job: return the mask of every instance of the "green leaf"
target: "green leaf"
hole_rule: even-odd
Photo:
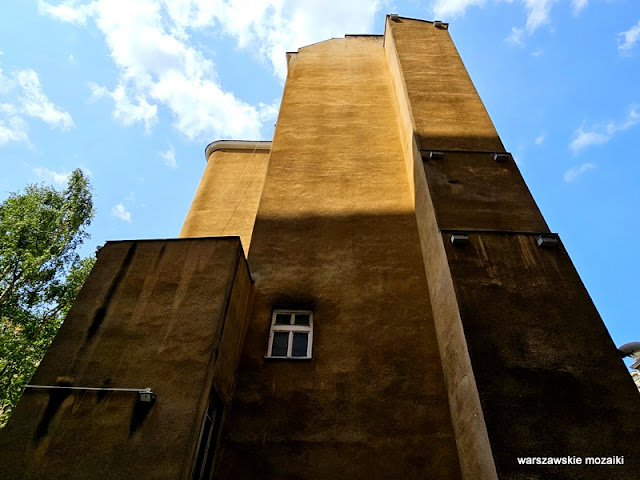
[[[80,259],[77,250],[88,237],[87,229],[94,215],[91,188],[87,177],[77,168],[70,176],[67,187],[64,191],[58,191],[51,187],[42,185],[28,185],[22,193],[12,193],[0,206],[0,428],[4,425],[21,394],[24,384],[28,383],[63,321],[76,296],[95,262],[95,258]]]

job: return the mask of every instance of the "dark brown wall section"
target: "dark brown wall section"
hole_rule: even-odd
[[[137,394],[128,392],[90,392],[27,389],[8,424],[0,433],[0,462],[3,478],[18,479],[123,479],[127,478],[174,479],[189,477],[206,402],[214,384],[223,400],[229,401],[240,345],[245,333],[243,322],[252,286],[238,237],[171,240],[110,242],[100,250],[97,262],[54,342],[32,380],[32,385],[62,385],[82,387],[152,388],[158,399],[150,408],[136,402]]]
[[[470,234],[470,244],[456,247],[443,235],[477,384],[500,478],[635,479],[640,466],[633,439],[640,435],[640,399],[637,390],[569,258],[561,244],[554,248],[540,248],[536,242],[536,235]],[[624,456],[625,466],[522,466],[517,463],[517,456]]]
[[[424,169],[440,229],[498,230],[542,232],[549,231],[514,161],[510,160],[499,162],[495,161],[493,153],[472,153],[444,152],[444,158],[438,160],[430,159],[425,154]]]

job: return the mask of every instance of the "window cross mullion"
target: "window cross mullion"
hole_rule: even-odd
[[[279,325],[273,325],[272,327],[272,331],[284,331],[282,332],[290,331],[303,332],[307,332],[311,330],[311,327],[307,325],[283,325],[277,324]]]

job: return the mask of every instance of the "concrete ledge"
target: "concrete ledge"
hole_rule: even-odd
[[[272,143],[271,141],[262,141],[240,140],[217,140],[206,146],[205,153],[205,159],[207,162],[209,157],[214,151],[223,150],[239,150],[262,151],[270,151]]]

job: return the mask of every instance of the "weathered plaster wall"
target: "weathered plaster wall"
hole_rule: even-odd
[[[244,329],[244,314],[250,299],[251,284],[239,239],[198,239],[108,242],[100,251],[97,262],[54,342],[31,381],[35,385],[67,385],[83,387],[152,388],[158,398],[150,410],[136,402],[137,393],[26,390],[7,425],[0,433],[0,466],[2,479],[122,479],[126,478],[167,479],[189,478],[200,427],[211,385],[215,385],[223,399],[229,400]]]
[[[255,280],[256,300],[243,354],[219,478],[459,478],[460,471],[421,256],[412,198],[409,188],[381,36],[339,38],[301,49],[291,63],[272,148],[268,172],[253,235],[249,260]],[[271,313],[274,307],[309,308],[314,311],[313,359],[309,361],[276,361],[263,358],[267,351]]]
[[[271,154],[254,150],[216,150],[211,157],[180,236],[241,235],[256,279],[254,287],[237,238],[109,242],[34,379],[33,384],[153,388],[159,399],[148,411],[141,410],[132,393],[48,392],[28,390],[0,437],[0,465],[5,478],[189,478],[204,410],[213,385],[224,403],[227,422],[216,453],[219,478],[445,478],[449,479],[636,478],[639,466],[632,449],[640,433],[640,398],[562,245],[550,250],[537,247],[534,232],[549,230],[513,162],[496,163],[489,152],[504,149],[446,31],[428,22],[400,18],[388,21],[384,40],[379,36],[355,36],[314,44],[289,57],[289,72]],[[314,310],[313,360],[295,361],[265,359],[272,309],[282,307]],[[565,456],[625,456],[625,466],[588,468],[518,466],[517,456]],[[470,230],[470,243],[462,248],[450,244],[448,230]],[[472,150],[476,152],[446,152],[444,160],[423,160],[420,150]]]
[[[547,225],[529,191],[514,161],[495,162],[492,153],[468,153],[446,152],[442,160],[433,160],[426,158],[422,161],[432,201],[434,205],[439,229],[524,231],[535,232],[549,232]]]
[[[431,23],[399,18],[398,22],[387,21],[388,34],[395,42],[400,75],[395,74],[398,96],[405,87],[418,142],[424,150],[464,149],[476,152],[446,152],[443,160],[418,159],[415,147],[411,155],[418,226],[463,474],[466,478],[488,478],[489,472],[474,475],[474,470],[486,467],[481,429],[485,426],[499,478],[636,478],[638,466],[629,439],[638,436],[640,402],[626,371],[607,332],[563,247],[547,251],[535,245],[536,232],[548,232],[547,226],[512,160],[502,163],[493,161],[491,152],[503,147],[468,77],[445,30],[435,28]],[[625,465],[614,468],[518,466],[517,456],[561,456],[565,455],[592,456],[625,455]],[[454,247],[449,240],[450,230],[471,231],[471,244],[465,247]],[[475,397],[479,399],[485,424],[476,421]],[[433,103],[432,93],[443,97]]]
[[[414,205],[420,244],[432,307],[445,383],[447,390],[462,476],[467,479],[491,479],[497,477],[484,417],[468,351],[448,262],[440,234],[430,190],[427,185],[422,158],[415,133],[414,118],[395,41],[395,30],[416,21],[400,18],[394,21],[387,17],[385,33],[385,49],[395,100],[395,104],[407,172]],[[451,42],[446,30],[438,29],[431,42]],[[432,23],[418,22],[422,29],[434,28]],[[427,64],[413,68],[428,68]],[[419,37],[418,41],[425,40]]]
[[[556,248],[539,248],[536,243],[536,235],[479,233],[470,235],[470,244],[460,247],[450,245],[447,234],[443,236],[458,298],[466,336],[500,478],[635,479],[640,467],[633,439],[640,435],[640,401],[637,390],[567,254],[561,244]],[[625,464],[616,466],[518,466],[516,456],[568,456],[624,456]]]
[[[416,137],[420,148],[430,150],[453,149],[502,151],[503,147],[489,116],[446,29],[434,27],[433,23],[419,20],[400,18],[398,22],[388,21],[387,25],[391,25],[393,29],[393,37],[400,61],[407,93],[411,106]]]
[[[180,237],[240,236],[245,252],[249,251],[255,218],[263,186],[269,158],[269,151],[263,148],[249,149],[217,150],[210,154],[198,188],[180,233]]]

